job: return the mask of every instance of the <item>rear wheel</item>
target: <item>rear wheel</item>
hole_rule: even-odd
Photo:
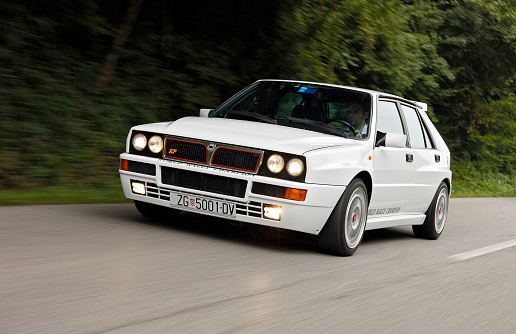
[[[361,179],[355,179],[350,183],[328,219],[322,231],[318,236],[318,243],[322,250],[330,254],[341,256],[350,256],[356,251],[362,240],[365,228],[367,218],[368,196],[365,184]]]
[[[414,235],[417,237],[423,238],[431,240],[436,240],[442,233],[444,229],[447,217],[449,201],[449,192],[448,187],[445,182],[442,182],[439,187],[426,213],[426,217],[423,225],[413,225],[412,227]]]
[[[135,200],[134,202],[137,209],[143,216],[151,218],[163,219],[172,218],[178,215],[181,211],[174,209],[165,207],[149,203],[139,201]]]

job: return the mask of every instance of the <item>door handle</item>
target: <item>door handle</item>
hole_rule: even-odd
[[[406,157],[406,162],[413,162],[413,154],[408,154],[407,152]]]

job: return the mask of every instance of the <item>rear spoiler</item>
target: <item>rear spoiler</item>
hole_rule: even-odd
[[[428,108],[428,105],[426,103],[415,101],[410,101],[417,105],[421,110],[422,108],[422,111],[427,112]]]

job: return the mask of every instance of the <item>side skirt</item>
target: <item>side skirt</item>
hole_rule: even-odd
[[[426,217],[424,214],[415,214],[413,215],[404,215],[396,216],[380,217],[368,218],[366,225],[366,230],[371,230],[389,227],[404,225],[422,225]]]

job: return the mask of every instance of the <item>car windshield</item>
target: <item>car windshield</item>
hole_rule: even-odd
[[[284,126],[300,128],[312,131],[352,138],[364,138],[368,136],[371,105],[371,95],[358,91],[321,85],[291,82],[269,81],[260,81],[248,87],[220,106],[211,117],[237,119],[277,124]]]

